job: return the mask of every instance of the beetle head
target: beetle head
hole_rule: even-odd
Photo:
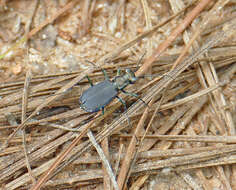
[[[128,75],[128,79],[131,84],[135,83],[137,80],[137,79],[134,73],[131,69],[128,68],[125,70],[127,77]]]

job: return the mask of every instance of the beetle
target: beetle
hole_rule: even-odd
[[[100,110],[102,110],[103,115],[105,106],[109,104],[113,99],[117,98],[123,105],[125,109],[126,110],[127,110],[126,105],[124,100],[117,95],[120,91],[128,95],[133,96],[139,99],[145,103],[146,104],[143,100],[139,98],[137,94],[128,92],[127,92],[123,89],[130,84],[134,84],[137,80],[137,78],[134,73],[131,69],[125,69],[125,74],[121,75],[119,68],[117,71],[117,76],[112,80],[110,80],[106,73],[106,72],[103,68],[102,71],[105,77],[105,80],[99,83],[94,85],[88,76],[86,76],[91,85],[88,89],[84,91],[79,99],[80,107],[87,112],[97,112]]]

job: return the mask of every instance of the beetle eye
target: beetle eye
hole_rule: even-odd
[[[136,77],[131,77],[130,80],[131,83],[135,83],[137,79]]]
[[[131,73],[133,72],[128,68],[127,69],[126,67],[125,72],[130,74]]]

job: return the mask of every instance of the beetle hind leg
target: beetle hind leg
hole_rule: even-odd
[[[105,108],[103,107],[101,108],[102,112],[102,115],[106,114],[105,113]]]
[[[118,96],[115,97],[123,104],[125,110],[125,114],[127,118],[128,123],[130,126],[130,120],[127,113],[127,108],[126,104],[124,100]]]
[[[140,96],[135,93],[128,92],[124,90],[121,90],[123,93],[136,98],[141,101],[148,107],[150,107],[148,105],[144,100],[139,97]]]

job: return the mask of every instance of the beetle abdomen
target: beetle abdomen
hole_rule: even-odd
[[[104,81],[99,83],[91,87],[84,91],[79,100],[80,104],[81,104],[81,108],[88,112],[96,112],[103,108],[108,104],[115,98],[118,93],[118,92],[113,85],[113,84],[111,81],[107,80]]]

